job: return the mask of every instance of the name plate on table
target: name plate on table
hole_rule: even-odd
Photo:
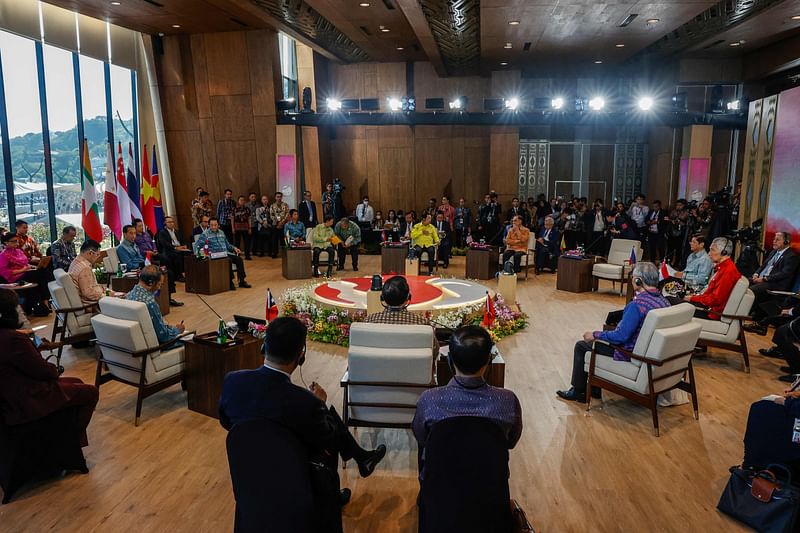
[[[243,342],[244,338],[242,333],[237,334],[236,338],[233,339],[229,338],[224,342],[220,342],[216,332],[210,332],[203,334],[195,334],[192,340],[199,343],[220,346],[231,346],[239,344]]]
[[[229,253],[222,251],[224,252],[214,252],[209,255],[210,259],[218,259],[227,258],[228,254]]]

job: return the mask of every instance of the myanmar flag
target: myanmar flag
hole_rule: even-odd
[[[99,210],[96,198],[95,182],[93,176],[89,154],[88,141],[84,138],[81,177],[81,183],[82,197],[81,206],[82,224],[86,237],[101,243],[103,235],[99,214]]]

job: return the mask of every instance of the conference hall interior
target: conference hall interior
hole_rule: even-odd
[[[800,531],[800,28],[800,1],[784,0],[0,0],[0,297],[0,532],[107,532],[439,533]]]

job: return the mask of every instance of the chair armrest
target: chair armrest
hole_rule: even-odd
[[[746,315],[735,315],[721,314],[720,317],[735,320],[753,320],[752,316]]]
[[[607,345],[622,353],[626,356],[632,359],[651,364],[657,366],[662,366],[665,360],[658,360],[638,355],[627,349],[619,345],[613,344],[603,340],[595,339],[593,343],[598,343]],[[594,351],[594,345],[593,348]]]
[[[799,293],[788,291],[766,290],[769,295],[789,297],[795,298],[799,298],[800,300],[800,293]]]
[[[88,304],[83,306],[64,308],[55,308],[52,310],[58,314],[65,314],[72,313],[80,311],[90,311],[98,307],[96,303],[91,303],[93,304]]]
[[[594,263],[598,263],[602,262],[604,263],[608,261],[608,257],[596,255],[592,257],[594,259]]]
[[[157,346],[137,351],[133,351],[127,348],[114,345],[98,341],[95,343],[99,346],[106,347],[126,353],[134,357],[141,357],[148,354],[163,350],[172,345],[176,342],[185,338],[186,336],[195,334],[194,330],[189,332],[185,332],[177,337],[166,342],[162,343]]]

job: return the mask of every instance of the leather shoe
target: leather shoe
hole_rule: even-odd
[[[184,303],[173,299],[170,299],[169,304],[171,306],[179,307],[185,305]]]
[[[786,374],[788,375],[783,375],[778,377],[779,380],[783,382],[789,383],[793,383],[795,380],[796,376],[793,374]]]
[[[348,488],[344,488],[340,490],[340,506],[344,507],[350,501],[351,497],[351,490]]]
[[[240,281],[239,283],[239,287],[242,288],[251,288],[252,286],[248,283],[245,281]]]
[[[775,346],[768,349],[763,348],[759,349],[759,353],[765,357],[776,358],[783,358],[782,354],[779,349]]]
[[[370,452],[361,460],[357,462],[360,475],[365,478],[371,475],[377,465],[384,457],[386,453],[386,445],[380,445],[374,450]]]
[[[232,281],[229,286],[229,290],[234,291],[236,290],[236,287],[234,283]]]
[[[751,324],[746,324],[741,327],[746,331],[762,336],[765,336],[767,332],[767,327],[761,325],[757,323],[749,323]]]
[[[581,403],[586,403],[586,392],[578,392],[574,387],[570,387],[570,389],[566,391],[557,391],[557,396],[564,400],[571,401],[575,401]]]

